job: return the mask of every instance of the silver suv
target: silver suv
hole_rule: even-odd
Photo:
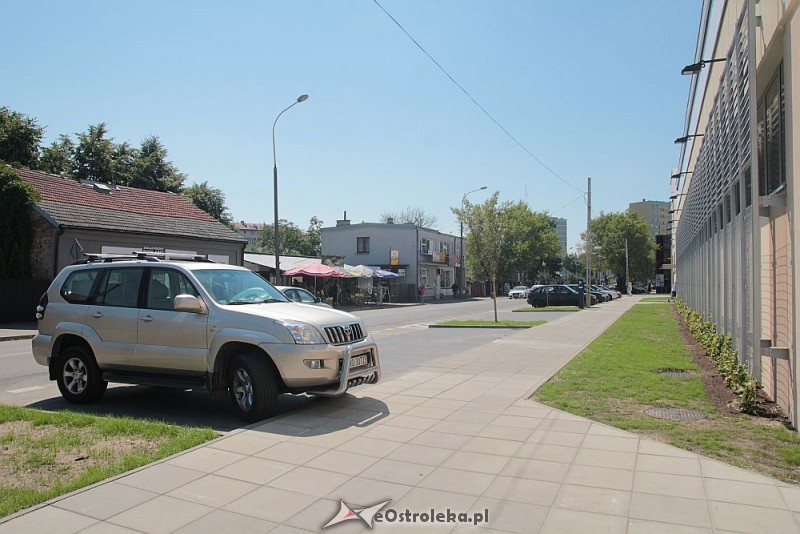
[[[109,382],[210,389],[213,398],[228,396],[237,415],[249,423],[268,417],[277,405],[277,394],[285,392],[337,397],[358,384],[379,382],[381,372],[378,348],[358,318],[342,311],[292,302],[260,276],[242,267],[218,264],[197,258],[192,261],[165,260],[145,253],[128,257],[88,255],[87,259],[62,270],[42,297],[37,308],[38,332],[32,342],[35,361],[48,367],[64,398],[73,403],[90,403],[102,397]]]

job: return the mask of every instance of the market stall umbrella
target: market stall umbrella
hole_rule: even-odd
[[[313,263],[299,266],[284,272],[284,276],[293,276],[304,275],[316,277],[343,277],[348,276],[347,273],[337,268],[318,263]]]
[[[344,271],[347,272],[349,277],[370,278],[373,276],[374,269],[371,268],[364,265],[360,265],[354,266],[344,265]]]
[[[395,273],[390,271],[379,269],[375,269],[373,273],[375,277],[384,278],[398,278],[401,276],[397,273]]]

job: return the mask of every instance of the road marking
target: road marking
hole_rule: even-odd
[[[413,324],[405,325],[398,328],[411,329],[420,329],[427,328],[429,327],[429,323],[415,323],[417,324]]]
[[[4,354],[0,355],[0,357],[4,357],[23,356],[28,356],[32,355],[32,352],[26,352],[22,353],[12,353]]]
[[[14,390],[10,390],[6,392],[8,393],[16,394],[20,393],[24,393],[43,389],[44,389],[48,386],[35,386],[33,387],[23,388]]]

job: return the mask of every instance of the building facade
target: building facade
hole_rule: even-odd
[[[234,230],[247,240],[247,247],[255,247],[258,234],[266,225],[263,223],[249,223],[242,221],[233,224]]]
[[[629,212],[638,214],[644,220],[649,224],[651,239],[655,240],[657,235],[665,235],[669,233],[670,209],[670,203],[666,201],[649,201],[644,199],[640,202],[629,203]]]
[[[715,324],[718,332],[731,335],[740,359],[798,428],[798,384],[800,377],[797,364],[798,296],[793,289],[800,281],[800,268],[794,236],[800,235],[800,195],[793,181],[800,169],[795,150],[800,157],[800,110],[793,99],[800,94],[800,19],[797,0],[704,0],[694,63],[683,69],[692,76],[683,135],[677,142],[683,142],[678,168],[672,172],[674,282],[680,298]]]
[[[562,254],[567,254],[567,220],[563,218],[554,217],[550,217],[551,222],[555,225],[555,230],[558,236],[559,243],[562,250]]]
[[[345,263],[352,265],[367,265],[393,271],[401,275],[395,283],[406,284],[414,290],[421,284],[426,287],[426,297],[434,298],[454,295],[452,286],[457,283],[460,270],[461,241],[459,237],[411,224],[377,223],[363,223],[353,224],[348,220],[340,220],[335,227],[320,228],[322,256],[342,258]]]

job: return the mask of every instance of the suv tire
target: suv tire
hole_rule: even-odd
[[[67,401],[77,404],[85,404],[94,402],[100,398],[106,390],[108,383],[102,379],[102,374],[93,356],[89,350],[80,346],[73,346],[66,349],[59,358],[57,364],[57,384],[62,395]]]
[[[260,421],[273,413],[277,405],[277,388],[274,373],[266,360],[267,356],[263,354],[253,353],[245,353],[233,357],[228,372],[230,401],[238,417],[249,423]]]

